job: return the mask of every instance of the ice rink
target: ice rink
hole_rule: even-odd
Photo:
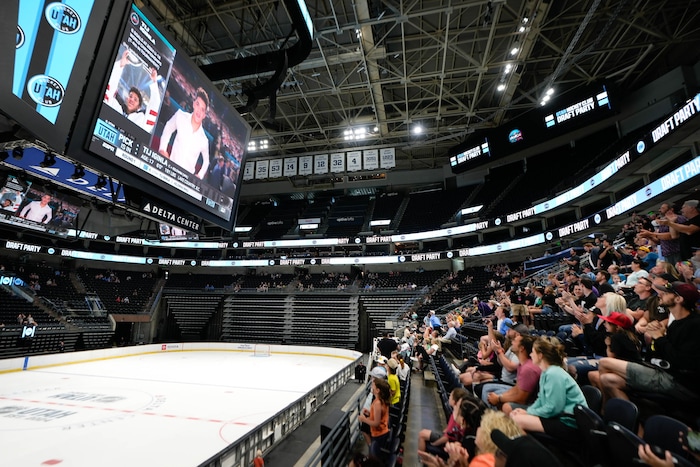
[[[36,466],[95,467],[153,466],[184,467],[197,466],[350,364],[354,360],[343,356],[320,354],[325,349],[317,349],[318,354],[272,352],[270,357],[257,357],[248,352],[204,350],[166,352],[104,358],[70,364],[50,365],[24,371],[6,371],[0,375],[0,465],[15,467]]]

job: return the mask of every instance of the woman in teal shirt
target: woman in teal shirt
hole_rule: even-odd
[[[555,437],[571,439],[577,436],[576,424],[573,416],[574,408],[577,404],[587,406],[585,398],[578,384],[564,368],[565,348],[556,337],[540,337],[535,342],[531,353],[532,361],[543,370],[539,382],[539,390],[537,400],[527,409],[514,409],[510,415],[520,428],[528,432],[543,432]]]

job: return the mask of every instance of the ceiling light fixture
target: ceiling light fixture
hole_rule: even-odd
[[[16,147],[12,149],[12,157],[17,160],[21,160],[23,157],[24,153],[24,149],[20,146],[16,146]]]
[[[52,166],[55,165],[56,161],[54,154],[50,153],[46,153],[44,159],[39,165],[43,168],[47,168]]]
[[[105,188],[107,184],[107,179],[105,175],[99,175],[97,181],[94,186],[95,189],[100,190]]]
[[[82,179],[85,175],[85,171],[82,165],[79,164],[75,166],[75,168],[74,172],[71,176],[71,179],[74,180]]]

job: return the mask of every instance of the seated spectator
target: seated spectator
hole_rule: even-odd
[[[516,335],[511,346],[519,360],[515,385],[511,385],[500,383],[485,383],[482,392],[482,399],[493,408],[498,408],[508,415],[515,408],[523,408],[533,403],[537,394],[539,381],[542,372],[541,368],[534,364],[530,357],[535,339],[523,331]]]
[[[469,387],[495,379],[497,374],[501,371],[501,367],[499,361],[496,357],[496,347],[493,341],[501,343],[505,340],[500,333],[495,333],[492,341],[487,343],[480,340],[480,348],[474,365],[469,366],[460,374],[459,378],[463,385]]]
[[[575,439],[579,436],[573,414],[576,404],[587,406],[586,400],[579,386],[564,368],[564,347],[557,338],[540,337],[535,341],[531,355],[532,361],[541,368],[542,372],[539,382],[539,390],[537,398],[533,404],[526,409],[518,408],[512,410],[510,416],[520,428],[527,432],[542,432],[561,439]]]
[[[691,261],[680,261],[676,263],[676,268],[680,276],[679,280],[683,282],[689,283],[694,285],[698,288],[700,288],[700,270],[697,270]]]
[[[608,316],[601,315],[599,318],[605,322],[606,335],[605,340],[607,357],[610,357],[632,362],[641,362],[641,344],[637,336],[633,331],[632,320],[625,314],[613,312]],[[591,384],[602,390],[600,383],[600,372],[596,370],[588,372],[588,378]]]
[[[592,291],[592,281],[587,281],[586,285],[590,284],[589,288],[585,288],[583,284],[575,284],[573,290],[573,294],[566,291],[562,291],[561,297],[557,299],[557,303],[563,311],[571,315],[571,322],[575,316],[576,311],[582,308],[589,311],[595,304],[598,299]],[[571,332],[572,324],[559,326],[559,331],[567,334]]]
[[[544,287],[536,286],[534,290],[534,300],[533,304],[527,306],[528,311],[530,318],[530,322],[534,323],[534,315],[542,313],[551,314],[553,310],[550,305],[546,305],[544,302],[544,295],[545,291]],[[547,308],[545,310],[545,304]]]
[[[631,273],[627,275],[627,278],[625,282],[623,287],[627,289],[634,287],[640,278],[645,278],[649,276],[649,272],[645,268],[647,265],[646,261],[639,258],[634,258],[630,265]]]
[[[517,425],[503,413],[491,410],[487,410],[482,416],[477,429],[475,442],[476,452],[472,460],[472,456],[463,445],[455,442],[446,444],[445,450],[449,456],[447,464],[438,459],[419,452],[419,456],[425,465],[433,467],[447,465],[459,467],[492,467],[496,465],[496,453],[498,448],[490,436],[493,431],[497,430],[509,437],[520,437],[523,433]]]
[[[576,311],[575,316],[581,325],[575,324],[572,327],[571,337],[584,357],[600,358],[605,356],[606,348],[604,343],[606,331],[600,316],[607,316],[613,312],[624,313],[626,309],[626,303],[623,297],[614,293],[606,293],[597,299],[593,310],[589,310],[580,308]]]
[[[480,378],[479,384],[473,386],[474,392],[477,397],[482,397],[483,386],[486,381],[493,382],[498,382],[510,387],[515,384],[519,362],[517,349],[512,345],[518,335],[529,335],[529,330],[527,326],[522,324],[508,326],[504,345],[502,345],[499,336],[491,332],[491,336],[495,338],[490,342],[490,346],[493,350],[495,355],[495,367],[491,370],[483,368],[478,371],[483,371],[487,374]],[[500,379],[497,379],[497,375],[494,371],[500,368]]]
[[[658,254],[649,246],[644,245],[637,248],[637,259],[644,263],[643,267],[648,273],[651,268],[655,266],[657,261],[659,258]],[[629,282],[629,275],[627,280]]]
[[[608,271],[604,270],[599,270],[596,272],[594,284],[598,291],[599,296],[609,292],[614,292],[616,291],[611,284],[611,275]]]
[[[612,264],[606,268],[611,277],[610,281],[611,285],[614,285],[614,278],[616,275],[620,282],[624,283],[626,280],[626,276],[620,272],[620,267],[616,264]]]
[[[627,308],[625,312],[631,320],[635,323],[642,319],[649,306],[654,301],[650,299],[655,297],[652,286],[652,280],[650,276],[638,277],[637,282],[632,289],[633,293],[627,295]]]
[[[455,338],[457,334],[454,321],[451,320],[447,322],[448,329],[444,336],[439,338],[442,343],[446,343],[447,344],[451,343],[454,338],[455,340]]]
[[[455,416],[458,412],[462,399],[466,397],[467,391],[463,388],[454,388],[449,395],[448,403],[452,410],[446,428],[441,432],[434,431],[429,429],[421,429],[418,435],[418,451],[426,451],[428,445],[437,448],[443,448],[446,442],[453,441],[461,442],[464,435],[464,428],[456,423]]]
[[[439,339],[439,332],[431,328],[427,328],[421,345],[420,343],[414,346],[414,356],[410,359],[417,363],[417,370],[422,372],[425,361],[429,360],[429,356],[438,354],[441,350],[441,343]]]
[[[657,276],[664,274],[670,275],[674,277],[674,280],[680,280],[680,275],[674,266],[675,265],[664,260],[658,260],[656,266],[652,267],[650,273]]]
[[[654,287],[659,295],[660,305],[667,307],[672,317],[667,327],[657,322],[648,324],[644,337],[654,358],[659,358],[661,366],[645,365],[614,358],[603,358],[599,364],[600,382],[606,396],[628,399],[628,391],[651,391],[667,395],[679,400],[695,400],[700,394],[700,361],[696,354],[697,347],[695,340],[700,334],[700,316],[697,312],[697,302],[700,298],[700,294],[696,288],[689,284],[674,282],[660,286],[655,283]]]
[[[504,336],[506,335],[507,331],[509,325],[513,325],[513,321],[508,317],[510,311],[507,306],[503,305],[496,307],[495,312],[494,312],[497,319],[494,329],[499,333]]]

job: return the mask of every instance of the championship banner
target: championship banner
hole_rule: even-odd
[[[256,171],[255,178],[258,179],[266,179],[268,178],[269,170],[269,160],[260,160],[256,162]]]
[[[251,161],[245,163],[243,176],[243,180],[246,181],[253,180],[255,176],[255,162]]]
[[[272,159],[271,161],[270,159],[269,172],[269,177],[272,178],[278,178],[282,177],[282,159]]]
[[[299,162],[298,175],[311,175],[313,172],[313,156],[300,156],[299,158]]]
[[[331,173],[341,173],[345,171],[345,153],[335,153],[331,155]]]
[[[348,171],[357,171],[361,170],[362,166],[362,151],[352,151],[347,153],[347,167]]]
[[[364,159],[363,164],[365,170],[376,170],[379,166],[379,151],[375,149],[363,150],[363,155]]]
[[[297,175],[297,157],[292,157],[290,158],[285,158],[284,162],[283,177],[291,177]]]
[[[324,174],[328,173],[328,154],[321,154],[319,155],[315,155],[314,158],[315,163],[314,164],[314,174]]]
[[[395,155],[395,148],[385,148],[381,150],[380,156],[381,158],[381,168],[393,168],[396,166]]]

